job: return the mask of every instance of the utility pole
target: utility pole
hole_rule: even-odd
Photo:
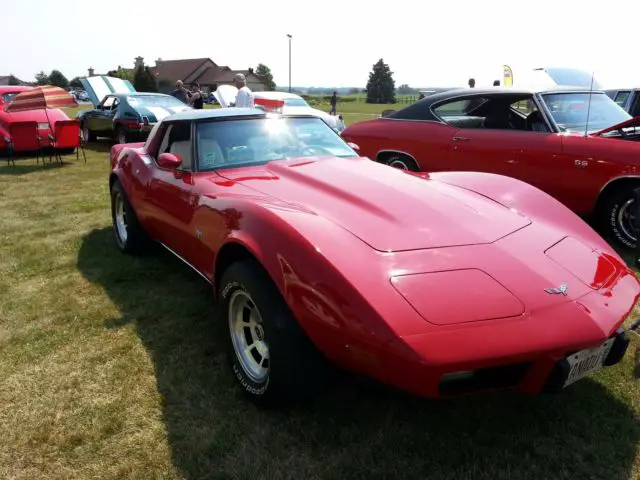
[[[291,43],[292,35],[288,34],[287,35],[287,36],[289,40],[289,93],[291,93],[292,86],[291,85]]]

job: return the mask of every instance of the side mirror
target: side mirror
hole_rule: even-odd
[[[360,153],[360,148],[357,144],[350,142],[348,142],[348,145],[354,150],[358,153]]]
[[[177,169],[182,163],[182,159],[174,154],[170,153],[162,153],[158,158],[158,163],[161,167],[173,170]]]

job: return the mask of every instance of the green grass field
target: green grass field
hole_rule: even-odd
[[[623,363],[580,382],[558,396],[528,397],[509,394],[464,398],[453,401],[427,401],[362,383],[346,381],[319,397],[314,404],[285,414],[262,411],[247,403],[223,364],[222,341],[212,320],[213,307],[208,286],[185,265],[163,251],[136,260],[117,252],[111,228],[107,179],[109,142],[92,143],[87,150],[87,163],[68,156],[63,166],[37,165],[35,159],[18,160],[16,166],[0,165],[0,407],[0,478],[5,479],[344,479],[379,478],[505,480],[572,479],[625,480],[640,479],[640,381],[632,379],[632,352]]]

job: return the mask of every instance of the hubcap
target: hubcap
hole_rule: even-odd
[[[83,138],[85,141],[85,142],[89,141],[89,131],[87,126],[84,126],[82,131],[83,133]]]
[[[118,143],[123,144],[127,143],[126,140],[126,136],[124,132],[120,131],[118,135]]]
[[[115,218],[116,228],[117,234],[122,244],[126,243],[127,239],[127,222],[126,213],[124,207],[124,202],[122,196],[118,193],[115,200]]]
[[[229,303],[228,317],[230,334],[236,356],[243,370],[251,380],[257,383],[264,383],[269,371],[269,350],[265,339],[262,318],[250,295],[245,290],[238,290],[232,294]]]
[[[619,227],[624,235],[634,242],[637,242],[637,234],[635,210],[634,199],[629,199],[620,208],[617,216],[617,220]]]
[[[403,170],[408,170],[408,167],[405,162],[399,159],[393,159],[389,162],[389,166]]]

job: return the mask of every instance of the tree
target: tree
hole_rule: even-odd
[[[65,89],[69,88],[69,81],[60,71],[56,70],[52,70],[49,76],[48,80],[50,85],[56,86]]]
[[[117,70],[111,70],[107,72],[107,76],[118,78],[125,80],[129,80],[132,84],[134,81],[134,71],[130,69],[123,69],[119,65]]]
[[[133,84],[136,91],[141,92],[158,92],[158,86],[156,81],[149,67],[144,67],[140,66],[136,68],[134,73]]]
[[[397,92],[398,94],[403,95],[408,95],[417,93],[416,89],[411,87],[407,84],[403,84],[398,87]]]
[[[261,63],[259,63],[254,73],[259,77],[260,77],[264,80],[267,86],[267,90],[272,91],[276,91],[276,85],[273,79],[273,76],[269,67]]]
[[[17,85],[21,85],[22,82],[16,77],[12,74],[9,75],[8,84],[13,86]]]
[[[35,75],[36,85],[48,85],[49,83],[49,76],[43,71],[41,71]]]
[[[366,89],[366,102],[381,104],[396,103],[395,94],[395,82],[389,67],[382,58],[373,65],[373,69],[370,73]]]
[[[75,77],[69,82],[69,86],[73,88],[77,88],[82,89],[83,87],[80,81],[80,79],[79,77]]]

